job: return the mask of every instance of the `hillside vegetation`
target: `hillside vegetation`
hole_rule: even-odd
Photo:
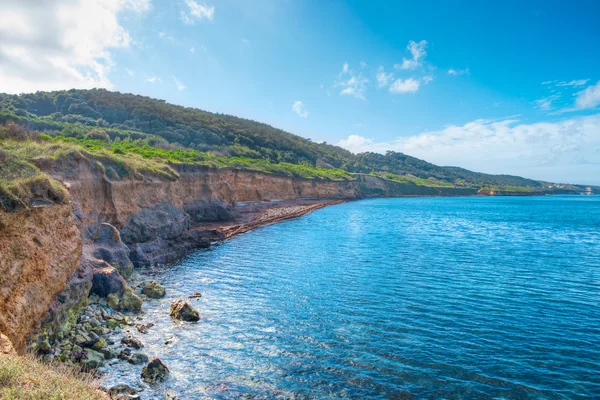
[[[74,152],[92,158],[97,162],[111,168],[109,172],[117,177],[146,170],[170,176],[176,174],[170,165],[178,163],[192,163],[218,168],[246,169],[310,179],[350,180],[358,173],[376,175],[384,179],[403,182],[408,181],[421,186],[472,187],[495,191],[551,191],[557,188],[551,184],[515,176],[482,174],[455,167],[441,167],[398,152],[353,154],[342,148],[324,143],[316,143],[265,124],[232,116],[178,106],[143,96],[94,89],[45,92],[17,95],[0,94],[0,124],[6,125],[0,132],[0,156],[11,161],[9,167],[0,167],[0,196],[7,198],[18,192],[22,197],[27,195],[27,180],[47,178],[31,168],[40,157],[60,157]],[[15,170],[22,170],[24,176],[15,176]],[[578,189],[570,185],[567,190]]]

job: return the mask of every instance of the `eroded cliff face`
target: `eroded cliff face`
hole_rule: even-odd
[[[82,245],[81,235],[73,219],[71,204],[39,207],[25,211],[10,213],[0,213],[0,331],[8,337],[17,351],[22,351],[31,331],[47,313],[49,305],[55,297],[65,289],[67,282],[79,267],[79,261]]]
[[[179,209],[183,209],[188,204],[199,200],[212,201],[216,199],[229,204],[252,201],[287,200],[302,198],[323,198],[344,199],[357,198],[361,196],[359,189],[355,181],[316,181],[279,176],[249,171],[240,171],[225,169],[217,170],[202,166],[173,166],[181,176],[177,179],[170,179],[159,175],[115,180],[108,179],[102,169],[96,167],[87,160],[84,159],[46,167],[46,171],[67,185],[83,223],[89,225],[97,223],[101,220],[107,221],[121,228],[130,216],[138,213],[145,208],[150,208],[165,202]]]
[[[227,221],[234,217],[236,203],[257,201],[311,199],[354,199],[364,197],[406,196],[415,195],[471,195],[476,193],[468,190],[420,187],[412,184],[394,183],[370,176],[359,176],[355,181],[324,181],[299,179],[256,172],[224,169],[217,170],[201,166],[175,165],[179,178],[158,174],[130,174],[121,178],[108,178],[104,166],[93,160],[75,156],[61,161],[41,160],[39,167],[53,177],[61,181],[69,191],[73,203],[35,208],[28,211],[0,214],[0,331],[10,339],[17,351],[23,350],[28,338],[41,324],[43,328],[36,337],[37,341],[64,333],[69,327],[70,320],[83,303],[91,287],[95,263],[99,260],[110,264],[125,276],[131,273],[131,261],[138,264],[151,264],[168,262],[195,248],[207,245],[222,233],[199,228],[206,223]]]

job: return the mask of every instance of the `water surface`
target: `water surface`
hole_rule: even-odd
[[[170,367],[173,377],[155,392],[147,388],[142,396],[150,398],[168,387],[180,393],[180,398],[265,398],[342,398],[377,399],[400,398],[460,398],[571,399],[600,397],[600,197],[564,196],[558,197],[421,198],[364,200],[325,208],[301,218],[258,229],[206,251],[198,251],[157,277],[168,289],[168,298],[145,303],[146,320],[156,323],[148,335],[140,335],[150,356],[158,356]],[[193,302],[203,316],[198,324],[176,324],[167,316],[170,301],[201,291],[203,299]],[[123,373],[135,367],[119,363]],[[119,373],[108,380],[123,381]],[[173,338],[174,343],[164,346],[166,338]]]

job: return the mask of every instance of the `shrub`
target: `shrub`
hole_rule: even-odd
[[[0,126],[0,139],[9,139],[21,141],[30,140],[39,140],[41,136],[40,132],[26,129],[26,128],[22,126],[12,122],[8,122],[5,126]]]
[[[98,140],[106,142],[110,142],[110,138],[107,132],[103,130],[97,129],[92,129],[91,131],[87,133],[86,138],[86,139],[91,140]]]

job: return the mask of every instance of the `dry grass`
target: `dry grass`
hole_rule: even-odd
[[[75,369],[63,363],[43,364],[31,356],[0,355],[0,400],[15,400],[19,399],[38,400],[105,400],[109,397],[98,389],[98,382],[94,380],[92,376],[79,372]]]
[[[10,212],[22,208],[27,208],[32,201],[36,199],[41,199],[56,203],[63,203],[67,198],[67,192],[59,183],[40,171],[39,169],[32,164],[13,155],[0,148],[0,208]]]

